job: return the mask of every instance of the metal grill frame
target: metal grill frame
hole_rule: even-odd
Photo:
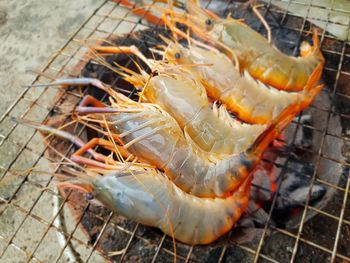
[[[52,176],[44,185],[28,180],[31,172],[27,172],[20,180],[19,184],[13,192],[11,196],[5,199],[0,195],[0,219],[5,210],[10,206],[14,208],[24,215],[23,219],[10,238],[6,238],[0,234],[0,239],[5,245],[0,251],[0,261],[4,259],[7,249],[12,247],[27,255],[26,262],[42,262],[35,254],[42,244],[48,232],[52,229],[64,237],[65,243],[54,262],[61,262],[69,247],[72,240],[91,250],[85,261],[91,263],[99,241],[113,215],[111,211],[95,242],[91,245],[75,237],[74,234],[82,218],[76,222],[71,232],[67,232],[56,226],[69,195],[63,200],[52,188]],[[327,122],[324,130],[316,130],[322,133],[322,138],[318,152],[312,153],[318,156],[315,171],[312,176],[312,184],[316,181],[333,188],[343,193],[343,201],[339,216],[334,215],[316,208],[309,206],[309,199],[304,207],[300,225],[296,233],[270,225],[269,222],[276,198],[274,200],[258,246],[254,248],[243,245],[234,245],[252,255],[254,262],[260,261],[279,262],[268,255],[264,254],[262,250],[268,229],[272,229],[294,239],[294,243],[291,255],[290,262],[295,262],[300,243],[304,243],[325,252],[330,258],[330,263],[339,260],[350,261],[350,257],[341,254],[337,251],[342,225],[350,225],[350,221],[344,218],[346,205],[349,200],[350,178],[348,173],[345,187],[330,184],[317,178],[317,168],[323,158],[331,160],[349,168],[349,163],[329,157],[323,155],[323,146],[327,136],[333,136],[346,142],[350,140],[341,136],[328,133],[328,124],[332,114],[340,114],[334,111],[333,99],[329,110],[319,109],[328,113]],[[124,17],[114,17],[113,12],[119,8],[119,4],[106,0],[100,5],[72,36],[68,39],[66,43],[49,61],[42,69],[43,72],[48,72],[56,77],[69,76],[76,76],[80,74],[79,70],[72,72],[72,68],[77,69],[76,64],[87,64],[89,60],[84,57],[86,49],[79,44],[79,39],[91,38],[95,35],[107,38],[114,34],[118,34],[122,23],[129,23],[131,27],[128,34],[130,34],[139,28],[150,27],[142,18],[136,18],[126,11]],[[0,118],[0,125],[6,124],[12,116],[19,115],[22,119],[30,116],[33,111],[39,109],[45,112],[37,121],[42,121],[49,117],[51,111],[56,109],[70,96],[80,99],[84,95],[73,90],[60,93],[52,92],[52,88],[43,88],[33,100],[29,94],[34,91],[26,87],[20,95]],[[303,237],[303,229],[306,216],[308,211],[312,211],[337,221],[337,231],[335,236],[333,249],[329,249]],[[8,143],[14,144],[17,148],[16,154],[4,167],[0,167],[0,182],[12,174],[16,174],[16,162],[21,158],[21,154],[25,151],[29,151],[39,157],[33,162],[33,166],[37,165],[42,159],[46,159],[47,146],[39,152],[32,148],[32,144],[39,132],[33,131],[23,143],[12,138],[17,129],[24,129],[19,124],[13,124],[13,126],[3,134],[0,134],[0,149]],[[15,241],[16,236],[22,229],[28,217],[41,223],[46,229],[32,251],[28,251],[22,247],[18,246]],[[339,61],[336,69],[326,66],[325,70],[335,73],[335,80],[333,85],[330,89],[332,98],[338,95],[350,100],[350,95],[337,93],[338,83],[341,73],[350,77],[350,73],[342,70],[343,60],[350,57],[350,42],[336,40],[342,43],[341,51],[322,49],[322,51],[339,56]],[[46,191],[61,201],[58,209],[51,220],[47,221],[32,212]],[[30,184],[42,190],[31,206],[27,209],[16,203],[16,199],[24,184]],[[119,261],[123,261],[128,252],[131,245],[137,238],[148,244],[149,241],[136,233],[140,225],[136,224],[132,231],[116,226],[120,230],[130,236],[128,243],[120,254]],[[288,12],[288,8],[284,11],[273,9],[270,1],[263,10],[263,16],[273,15],[273,13],[279,13],[282,17],[280,24],[284,23],[287,18],[294,16]],[[163,246],[167,237],[163,235],[156,249],[152,262],[156,261],[160,252],[164,252],[173,258],[174,252]],[[308,31],[306,27],[307,16],[302,18],[301,28],[289,28],[299,33],[299,39]],[[177,255],[178,260],[188,262],[192,261],[191,256],[195,247],[188,247],[187,255]],[[217,261],[222,262],[231,244],[222,247]],[[19,114],[15,111],[20,103],[29,104],[25,110]],[[45,83],[49,80],[42,76],[37,76],[33,83]],[[325,38],[330,39],[335,39],[324,30],[320,40],[322,45]],[[294,123],[297,131],[298,127],[305,126],[300,120],[301,116]],[[297,3],[304,6],[309,10],[313,6],[311,1],[306,5],[302,2]],[[106,32],[102,26],[112,23],[113,26]],[[110,260],[109,255],[102,255],[106,260]],[[289,0],[288,6],[297,2]],[[287,168],[288,159],[282,168]],[[47,96],[54,101],[45,100]],[[343,118],[350,118],[350,116],[342,115]],[[342,10],[346,12],[350,14],[350,10]],[[349,33],[350,25],[346,25]],[[310,129],[316,128],[306,125]],[[328,17],[325,22],[329,24]],[[334,10],[333,6],[328,10]],[[69,152],[73,145],[68,148]],[[55,171],[59,168],[57,164]],[[84,131],[81,129],[78,134]],[[104,73],[99,71],[99,75]],[[88,209],[89,205],[84,210]]]

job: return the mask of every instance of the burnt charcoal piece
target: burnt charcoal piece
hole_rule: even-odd
[[[299,214],[302,210],[307,200],[309,199],[309,204],[312,205],[322,201],[327,191],[324,186],[316,182],[315,181],[310,192],[312,175],[314,171],[313,165],[297,158],[294,158],[289,161],[287,170],[282,176],[281,174],[282,179],[276,202],[274,209],[273,218],[274,220],[283,226],[284,225],[283,221]]]

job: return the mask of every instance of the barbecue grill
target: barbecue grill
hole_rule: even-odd
[[[349,168],[350,146],[350,40],[339,40],[328,32],[328,27],[343,26],[350,37],[350,23],[335,22],[325,16],[318,19],[324,23],[325,30],[321,30],[320,40],[326,61],[323,76],[326,87],[311,106],[296,118],[286,132],[287,148],[273,164],[278,168],[277,189],[269,203],[264,207],[265,219],[254,227],[253,234],[244,232],[237,236],[240,229],[235,229],[213,244],[206,246],[190,246],[176,242],[176,260],[182,262],[350,262],[350,183]],[[105,99],[106,95],[90,87],[85,89],[39,88],[24,88],[22,93],[0,118],[0,152],[2,156],[0,164],[0,262],[61,262],[65,261],[76,262],[132,261],[161,262],[173,261],[175,257],[172,239],[155,229],[145,227],[114,214],[108,210],[87,202],[82,194],[72,191],[57,191],[54,185],[52,173],[60,170],[60,162],[65,162],[65,156],[72,152],[73,145],[51,137],[45,147],[40,133],[13,122],[11,117],[19,117],[40,122],[44,121],[61,125],[69,121],[69,114],[85,94],[92,94],[100,99]],[[86,76],[99,78],[130,97],[135,99],[135,91],[109,70],[92,60],[81,40],[98,41],[105,39],[123,45],[135,44],[142,50],[159,44],[158,34],[165,31],[162,27],[148,24],[142,17],[135,16],[114,1],[105,1],[81,26],[43,68],[33,84],[50,82],[52,78]],[[285,1],[267,1],[260,10],[272,29],[274,43],[286,53],[297,55],[301,41],[307,39],[313,24],[309,22],[309,11],[302,17],[289,11],[289,6],[301,5],[307,10],[317,7],[329,12],[338,12],[350,17],[350,10],[343,9],[335,3],[325,9],[320,1]],[[295,159],[301,154],[311,164],[313,169],[296,171],[307,179],[307,197],[283,220],[278,208],[281,200],[289,200],[282,192],[284,179],[296,170]],[[252,13],[248,5],[244,2],[204,1],[203,5],[222,15],[232,13],[235,18],[242,18],[262,34],[266,33],[262,24]],[[74,132],[86,140],[91,136],[83,126],[73,125]],[[315,186],[322,186],[326,193],[322,197],[320,202],[314,203]],[[133,58],[119,55],[117,61],[130,66]],[[277,8],[276,2],[284,3],[286,9]],[[117,57],[111,56],[108,60],[113,61]],[[33,171],[30,167],[39,168]]]

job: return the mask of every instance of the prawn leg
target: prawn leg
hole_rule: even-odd
[[[94,157],[95,161],[82,156],[85,153],[94,147],[99,146],[112,152],[114,152],[129,160],[133,158],[132,154],[131,154],[121,146],[114,144],[107,140],[100,138],[93,138],[82,147],[73,154],[70,158],[74,163],[83,164],[100,168],[108,170],[114,169],[117,167],[114,165],[107,164],[108,160],[107,156],[98,153]]]
[[[107,93],[114,98],[124,103],[130,103],[135,104],[135,102],[129,98],[122,94],[114,91],[111,87],[103,83],[103,82],[96,78],[64,78],[60,79],[57,79],[54,81],[50,83],[35,84],[31,85],[27,85],[26,87],[40,87],[61,86],[65,87],[72,86],[88,86],[90,85],[99,89]],[[91,102],[95,105],[99,105],[96,107],[102,107],[103,104]],[[87,99],[88,103],[90,99]]]
[[[156,71],[156,70],[161,68],[161,65],[150,59],[146,58],[140,50],[136,46],[132,45],[133,46],[94,46],[90,48],[99,53],[122,54],[130,54],[134,55],[142,60],[152,72]],[[135,63],[140,73],[134,71],[120,65],[117,66],[123,71],[116,70],[117,73],[122,76],[125,80],[134,85],[137,89],[141,89],[142,91],[140,95],[140,101],[143,94],[143,86],[147,85],[153,73],[149,74],[141,68],[141,66]]]
[[[121,54],[132,54],[138,57],[150,68],[152,68],[152,66],[149,61],[136,46],[132,45],[133,46],[96,46],[90,47],[94,50],[101,53]]]
[[[152,12],[142,7],[139,8],[135,6],[136,5],[127,0],[112,0],[112,2],[119,4],[129,9],[134,14],[141,17],[141,19],[145,19],[148,22],[152,24],[161,26],[164,25],[163,21],[158,17],[153,14],[152,13]]]
[[[258,8],[262,7],[266,7],[262,4],[258,5],[254,5],[252,8],[252,9],[255,14],[259,19],[264,26],[267,32],[267,35],[268,43],[271,43],[272,33],[271,34],[271,29],[264,17],[261,14],[258,9]]]
[[[87,114],[94,113],[115,113],[120,112],[120,110],[116,108],[111,107],[107,107],[101,102],[92,96],[90,95],[86,95],[75,109],[76,112],[81,113]]]
[[[85,96],[76,109],[77,112],[82,113],[117,113],[121,110],[111,107],[106,107],[99,101],[95,98],[89,95]],[[72,157],[76,158],[80,158],[81,155],[86,152],[86,150],[96,146],[97,145],[103,146],[107,146],[110,148],[105,148],[113,151],[112,147],[118,147],[118,152],[119,150],[123,157],[129,158],[131,154],[125,149],[130,147],[133,142],[129,145],[125,145],[124,147],[120,147],[112,144],[108,141],[98,138],[94,138],[88,143],[73,155]],[[112,138],[122,144],[121,138],[122,138],[128,135],[146,127],[159,121],[158,119],[152,119],[145,122],[145,123],[125,132],[118,135],[116,134],[111,134]],[[98,130],[98,131],[106,136],[111,135],[106,132]],[[136,116],[132,116],[132,118],[128,118],[128,120],[132,120]],[[119,122],[117,121],[115,122],[111,122],[115,125]],[[135,138],[136,142],[140,140],[140,138]],[[95,158],[98,160],[105,161],[105,159],[101,159]],[[95,107],[87,107],[87,105],[92,105]],[[153,135],[152,132],[145,137]],[[119,120],[120,123],[127,120]]]
[[[94,106],[95,107],[102,108],[106,107],[105,105],[94,97],[90,95],[86,95],[86,97],[85,95],[79,104],[79,107],[84,107],[90,105]]]
[[[13,118],[12,120],[23,125],[36,129],[44,133],[46,133],[50,135],[54,135],[58,137],[63,138],[70,142],[78,147],[83,147],[85,144],[80,138],[69,133],[65,131],[58,129],[45,125],[33,122],[33,121],[26,120],[17,118]],[[87,152],[94,157],[99,155],[98,154],[98,153],[91,149],[88,149]]]
[[[129,160],[135,159],[132,154],[122,147],[124,146],[117,145],[107,140],[100,138],[92,138],[89,142],[85,143],[79,138],[67,132],[45,125],[22,119],[14,119],[15,121],[24,125],[29,126],[38,130],[45,133],[50,133],[54,135],[69,141],[80,148],[74,153],[72,155],[70,159],[74,162],[80,164],[108,170],[111,170],[122,167],[119,165],[115,165],[107,164],[108,160],[108,157],[95,151],[96,150],[91,149],[96,146],[100,146],[103,148],[120,155],[125,158]],[[86,152],[90,154],[94,159],[90,159],[82,156]]]
[[[29,85],[26,87],[38,87],[57,86],[87,86],[91,85],[107,92],[106,86],[99,79],[93,78],[83,77],[85,78],[67,78],[57,79],[54,81],[50,83],[46,83]]]
[[[26,126],[28,126],[34,128],[42,132],[52,134],[61,138],[65,139],[69,141],[73,144],[83,149],[81,153],[80,153],[78,149],[78,152],[77,156],[79,160],[79,154],[81,154],[88,152],[94,159],[99,160],[105,160],[106,156],[103,155],[94,151],[91,146],[90,148],[91,142],[89,145],[84,143],[81,139],[67,132],[45,125],[22,119],[15,119],[13,120]],[[84,159],[80,159],[82,160],[86,160],[86,163],[85,162],[81,162],[81,164],[85,164],[91,163],[96,165],[96,164],[100,162],[97,162],[84,157],[80,157]],[[101,162],[101,165],[97,165],[101,168],[105,168]]]
[[[98,100],[90,95],[86,95],[79,104],[76,108],[75,111],[79,113],[89,114],[94,113],[116,113],[125,112],[125,110],[120,109],[111,107],[107,107],[102,103]],[[102,134],[107,137],[110,136],[121,144],[123,144],[119,136],[113,133],[111,134],[105,131],[98,129],[98,132]],[[108,125],[108,121],[96,120],[98,119],[92,121],[100,123],[102,125]],[[123,149],[121,149],[121,151],[126,151]],[[93,106],[88,106],[88,105],[92,105]],[[113,124],[115,124],[114,121]]]

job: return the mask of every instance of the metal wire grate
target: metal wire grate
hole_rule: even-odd
[[[52,189],[52,176],[31,171],[19,172],[31,166],[54,172],[59,168],[59,164],[52,165],[47,153],[49,149],[43,145],[41,136],[36,132],[11,121],[11,117],[20,117],[40,122],[58,113],[64,117],[73,106],[77,104],[84,94],[76,90],[58,90],[53,88],[35,89],[26,88],[18,98],[0,118],[0,153],[2,157],[0,164],[0,184],[4,183],[6,187],[0,187],[0,262],[6,262],[10,258],[15,261],[38,262],[63,262],[66,258],[88,262],[98,262],[106,260],[127,261],[172,261],[174,255],[170,238],[135,223],[123,220],[116,221],[113,213],[109,212],[95,222],[99,227],[93,239],[89,238],[78,227],[94,209],[88,204],[83,207],[79,218],[74,219],[68,216],[70,209],[66,203],[74,193],[70,193],[64,198]],[[230,262],[234,260],[280,262],[303,262],[303,257],[310,256],[321,262],[350,262],[350,206],[349,197],[350,184],[349,169],[350,101],[350,42],[341,41],[324,31],[321,35],[322,51],[326,58],[326,65],[324,71],[331,103],[327,105],[309,107],[314,111],[321,112],[325,118],[322,126],[308,125],[301,121],[302,115],[293,123],[294,134],[290,143],[293,144],[298,129],[305,127],[319,134],[319,145],[313,149],[303,148],[315,157],[315,168],[311,178],[312,184],[316,182],[336,191],[339,205],[330,210],[315,207],[308,202],[304,204],[300,221],[297,229],[287,229],[272,225],[270,221],[275,204],[275,197],[269,212],[269,216],[264,225],[258,241],[254,244],[237,245],[227,242],[205,247],[187,246],[177,243],[177,259],[181,262],[209,261]],[[111,1],[105,1],[51,59],[42,71],[55,77],[70,76],[79,76],[89,60],[86,56],[86,48],[79,43],[80,39],[93,39],[110,38],[114,35],[127,34],[146,29],[159,30],[153,25],[148,25],[142,18],[131,15],[129,11]],[[271,2],[267,2],[262,12],[265,18],[273,22],[273,35],[278,38],[280,32],[287,29],[294,33],[295,40],[283,39],[283,45],[290,45],[292,53],[296,55],[300,41],[309,31],[308,13],[311,8],[319,5],[318,1],[300,2],[283,1],[288,7],[283,10],[275,7]],[[328,161],[343,167],[343,180],[341,184],[335,184],[321,178],[318,174],[319,167]],[[123,237],[124,242],[118,244],[118,249],[114,254],[104,253],[99,249],[104,236]],[[285,253],[271,253],[268,247],[271,230],[281,236],[282,244],[274,244]],[[333,154],[324,146],[340,140],[343,144],[343,158],[340,152]],[[288,8],[293,4],[305,6],[306,11],[305,16],[291,14]],[[331,129],[334,117],[340,115],[343,131],[336,131]],[[223,14],[230,6],[238,7],[243,5],[229,2],[222,3]],[[306,221],[309,213],[314,213],[320,225]],[[350,10],[341,10],[333,3],[328,12],[336,10],[350,16]],[[327,17],[320,17],[319,20],[325,22],[325,28],[336,24]],[[46,83],[50,80],[39,75],[33,83]],[[102,78],[107,73],[103,70],[98,70],[95,77]],[[280,166],[282,170],[287,169],[289,157]],[[245,18],[250,15],[246,10],[238,15]],[[204,3],[209,8],[216,3],[208,1]],[[84,130],[78,126],[76,134],[81,134]],[[344,24],[348,33],[350,33],[350,24]],[[257,29],[261,32],[265,31],[259,23]],[[50,145],[60,143],[51,138]],[[70,153],[72,144],[65,148]]]

